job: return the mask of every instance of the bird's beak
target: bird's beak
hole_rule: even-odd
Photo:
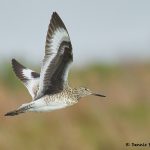
[[[107,96],[99,94],[97,93],[92,93],[92,95],[101,97],[105,97]]]

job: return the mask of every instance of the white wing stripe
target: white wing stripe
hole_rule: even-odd
[[[44,63],[42,69],[41,68],[40,81],[40,85],[39,90],[40,92],[41,88],[43,89],[44,88],[43,85],[44,81],[43,83],[45,73],[49,65],[53,59],[56,55],[57,54],[52,54],[50,58]]]
[[[31,76],[33,71],[29,69],[24,69],[23,68],[22,73],[27,79],[35,79]]]
[[[69,42],[70,40],[68,34],[64,28],[58,28],[54,33],[52,37],[52,41],[50,46],[51,48],[51,50],[53,50],[57,52],[61,42],[64,41],[65,41]]]
[[[40,75],[34,71],[25,67],[19,63],[19,62],[14,59],[12,59],[12,64],[13,70],[16,75],[22,82],[24,84],[31,95],[33,100],[36,95],[36,91],[37,93],[39,83]]]
[[[44,81],[43,83],[44,79],[45,73],[48,68],[50,65],[52,61],[55,57],[58,51],[60,45],[62,41],[64,41],[69,42],[70,40],[69,36],[67,32],[64,28],[59,28],[56,30],[55,31],[52,36],[52,39],[48,41],[51,42],[46,44],[48,47],[46,50],[47,53],[51,53],[49,54],[45,56],[47,57],[46,62],[44,58],[45,63],[44,61],[43,64],[41,71],[40,78],[40,85],[38,93],[40,93],[44,87],[43,88]],[[66,73],[65,78],[67,78],[67,74],[69,73]],[[49,55],[51,56],[49,57],[48,55]]]
[[[67,82],[68,74],[71,66],[71,62],[70,65],[69,63],[66,69],[66,71],[63,77],[64,81]]]
[[[36,93],[38,89],[39,82],[39,78],[38,78],[36,79],[35,79],[27,81],[27,82],[26,86],[34,101],[34,97],[36,96]]]

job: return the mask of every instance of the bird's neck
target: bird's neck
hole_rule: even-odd
[[[79,88],[74,88],[73,87],[72,92],[78,100],[82,97],[82,93],[81,93]]]

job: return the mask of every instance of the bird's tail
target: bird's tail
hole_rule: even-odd
[[[12,116],[19,115],[21,113],[25,113],[23,111],[17,110],[13,110],[15,111],[11,111],[5,114],[5,116]]]
[[[27,106],[21,107],[13,111],[11,111],[5,114],[5,116],[13,116],[18,115],[22,113],[25,113],[29,108],[28,104]]]

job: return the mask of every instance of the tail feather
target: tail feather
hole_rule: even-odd
[[[18,109],[13,111],[11,111],[5,114],[5,116],[13,116],[21,114],[19,113],[24,113],[30,109],[31,107],[31,106],[27,104],[28,105],[24,104],[22,104],[26,106],[22,106]]]
[[[5,114],[5,116],[14,116],[19,114],[21,113],[16,110],[13,111],[11,111]]]
[[[5,114],[5,116],[13,116],[21,114],[19,113],[24,113],[25,111],[18,109],[20,110],[17,110],[11,111]]]

